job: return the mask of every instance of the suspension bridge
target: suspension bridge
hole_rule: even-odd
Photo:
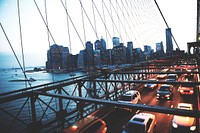
[[[200,104],[199,83],[200,55],[199,50],[200,44],[198,39],[199,33],[199,0],[197,2],[197,27],[196,42],[191,42],[187,44],[188,52],[182,52],[171,31],[170,36],[175,43],[176,50],[173,54],[160,57],[148,58],[144,60],[136,60],[130,64],[126,65],[120,65],[114,68],[104,67],[97,69],[93,69],[82,75],[59,81],[54,81],[49,83],[33,86],[27,81],[24,88],[7,92],[0,93],[1,131],[6,133],[13,132],[26,132],[30,133],[43,132],[62,132],[68,127],[90,115],[97,117],[105,122],[107,127],[107,132],[122,132],[124,126],[133,115],[139,112],[149,112],[156,115],[156,132],[172,132],[172,117],[175,115],[195,117],[195,132],[200,132]],[[87,40],[100,40],[100,36],[105,36],[108,47],[110,47],[112,38],[118,36],[123,44],[132,40],[139,47],[144,47],[144,44],[155,42],[157,37],[153,32],[161,33],[160,29],[164,31],[166,28],[170,28],[157,2],[149,0],[124,0],[108,1],[102,0],[96,1],[92,0],[87,2],[80,0],[72,1],[78,6],[74,7],[69,5],[68,1],[60,0],[56,1],[59,3],[66,20],[66,36],[70,54],[73,53],[74,45],[78,44],[85,49]],[[53,26],[51,25],[50,16],[48,8],[48,1],[45,0],[41,2],[33,0],[33,4],[40,18],[47,35],[47,40],[49,48],[52,43],[57,45],[57,35],[54,34]],[[27,79],[25,68],[25,64],[23,47],[23,23],[21,22],[20,1],[17,0],[18,17],[20,30],[20,39],[23,58],[21,63],[11,42],[3,23],[1,23],[1,28],[8,43],[26,79]],[[158,87],[162,84],[168,84],[173,85],[173,98],[169,100],[157,100],[157,88],[150,91],[143,86],[147,83],[153,83],[158,85]],[[130,104],[118,102],[124,92],[129,90],[136,90],[140,92],[142,99],[136,104]],[[190,97],[180,95],[178,91],[179,86],[184,84],[192,86],[194,90],[194,95]],[[158,79],[155,82],[149,79],[156,78],[162,74],[178,74],[178,81],[172,81]],[[194,110],[185,110],[176,108],[177,104],[182,102],[190,103],[194,105]],[[146,42],[147,40],[143,39],[144,36],[150,38],[150,42]],[[73,16],[74,8],[79,17]],[[190,81],[186,81],[186,76],[190,76]],[[132,110],[131,112],[126,110],[127,108]]]

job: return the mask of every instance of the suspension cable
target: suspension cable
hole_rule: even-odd
[[[79,1],[84,12],[93,30],[94,31],[97,38],[99,41],[99,38],[95,29],[94,26],[93,26],[91,21],[84,7],[83,6],[83,5],[81,1],[82,0],[79,0]]]
[[[155,1],[157,0],[154,0],[155,3],[164,21],[168,29],[169,29],[169,27],[165,18],[157,2]],[[179,51],[180,49],[171,31],[170,32],[170,33],[178,49]]]
[[[105,0],[103,0],[104,6],[105,6],[109,16],[110,16],[111,19],[113,24],[114,24],[115,27],[123,43],[123,39],[114,21],[112,16],[109,11],[104,1]]]
[[[23,68],[24,74],[23,72],[24,76],[25,77],[26,77],[25,74],[26,76],[25,67],[25,62],[24,51],[23,46],[22,33],[21,19],[20,14],[20,7],[19,3],[20,5],[19,0],[17,0],[18,16],[19,29],[20,33],[20,39],[22,54],[22,60],[23,64],[22,62],[23,66]],[[25,80],[25,86],[27,89],[27,80]]]
[[[103,15],[103,20],[101,16],[101,15],[99,15],[101,19],[104,24],[105,29],[106,33],[105,31],[106,35],[106,40],[108,44],[108,40],[107,33],[108,32],[111,38],[112,38],[108,30],[107,31],[106,22],[105,13],[104,9],[103,2],[100,2],[103,4],[101,4]],[[100,14],[99,11],[97,12]],[[109,43],[108,46],[109,48]],[[102,0],[102,1],[103,1],[104,0]]]
[[[20,68],[22,71],[24,75],[26,80],[27,80],[29,85],[31,86],[31,85],[28,79],[22,66],[15,52],[9,39],[4,29],[2,24],[0,23],[1,28],[6,38],[13,53],[18,63]]]
[[[66,14],[67,24],[68,34],[69,46],[70,52],[72,55],[72,51],[71,40],[70,31],[69,22],[69,18]],[[67,0],[65,0],[65,7],[67,10]]]
[[[84,35],[84,42],[86,42],[86,38],[85,25],[84,16],[83,12],[83,8],[81,6],[81,11],[82,19],[82,23]]]
[[[79,38],[79,39],[81,42],[84,48],[85,48],[85,46],[78,32],[78,31],[75,26],[68,12],[68,11],[65,6],[62,0],[60,0],[61,3],[66,13],[69,18],[70,22],[71,22],[73,27]]]

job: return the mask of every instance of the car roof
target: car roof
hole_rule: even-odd
[[[154,114],[146,113],[140,113],[135,115],[131,118],[130,122],[138,124],[146,124],[147,122],[150,118],[153,119],[155,118],[155,115]]]
[[[129,95],[132,95],[138,93],[138,91],[134,90],[130,90],[126,92],[122,95],[127,95],[125,96]]]
[[[178,103],[178,104],[177,108],[181,109],[192,110],[193,109],[193,105],[189,103]]]
[[[172,85],[166,84],[162,84],[160,87],[164,86],[169,87]]]

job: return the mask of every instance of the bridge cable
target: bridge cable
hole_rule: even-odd
[[[24,71],[23,69],[24,72],[23,72],[25,79],[26,79],[27,75],[26,77],[25,66],[25,62],[24,53],[23,44],[22,40],[23,42],[22,35],[22,28],[21,24],[20,9],[19,0],[17,0],[18,15],[19,28],[20,32],[20,39],[21,45],[22,55],[23,67]],[[28,99],[28,108],[29,120],[31,120],[31,116],[30,113],[31,115],[30,110],[30,102]],[[27,81],[31,88],[31,83],[28,81],[30,80],[25,80],[25,86],[27,89]]]
[[[94,8],[94,0],[92,0],[92,7],[94,20],[94,24],[96,33],[97,33],[96,21]]]
[[[47,5],[46,0],[44,0],[45,13],[46,19],[46,23],[48,27],[48,18],[47,9]],[[48,39],[49,49],[51,48],[50,44],[51,46],[50,42],[50,38],[49,33],[47,28],[47,35]],[[51,52],[52,52],[50,49],[50,62],[51,68],[53,68],[52,61],[51,62],[52,58],[52,53]],[[54,78],[54,73],[52,73],[52,77],[53,83],[55,79]]]
[[[129,7],[132,6],[131,4],[126,1],[128,0],[124,1],[126,2],[126,6],[124,7],[128,7],[128,8],[130,12],[132,17],[129,18],[131,18],[131,22],[136,32],[137,33],[139,33],[135,25],[133,20],[132,19],[132,18],[135,19],[135,15],[134,15],[132,10],[130,10],[134,8],[132,7],[133,8]],[[137,39],[135,38],[137,37],[134,37],[136,42],[138,43],[136,43],[139,48],[139,43]],[[135,34],[141,39],[139,40],[142,40],[139,35],[140,34]],[[136,20],[135,22],[137,22]]]
[[[26,80],[28,80],[28,79],[22,66],[15,52],[9,39],[4,29],[2,24],[0,23],[1,28],[6,38],[13,53],[18,63],[20,68],[24,74]],[[30,82],[28,82],[30,86],[31,86]]]
[[[168,29],[169,29],[169,27],[165,18],[157,2],[155,1],[157,0],[154,0],[155,3],[164,21]],[[170,33],[178,49],[179,51],[180,49],[171,31],[170,32]]]
[[[107,30],[106,24],[105,13],[103,3],[104,2],[101,2],[101,6],[103,14],[103,20],[101,16],[102,15],[99,15],[104,25],[105,29],[106,32]],[[105,31],[106,35],[106,40],[108,44],[108,42],[107,31],[106,33]],[[108,32],[109,34],[111,38],[112,38],[109,32],[108,30]],[[98,11],[97,9],[98,13],[100,12]],[[109,48],[109,43],[108,46]],[[102,1],[103,1],[104,0],[102,0]]]
[[[78,32],[78,31],[75,26],[69,14],[67,9],[64,4],[62,0],[60,0],[61,3],[67,15],[68,16],[71,23],[75,31],[79,38],[79,39],[81,42],[84,48],[85,48],[85,46]]]
[[[22,28],[21,24],[20,11],[19,0],[17,0],[18,16],[19,29],[20,33],[20,39],[22,54],[22,62],[23,68],[24,74],[23,72],[24,76],[25,78],[26,76],[25,68],[25,64],[24,51],[23,46],[22,33]],[[25,79],[25,86],[27,89],[27,82]]]
[[[84,42],[86,42],[86,37],[85,26],[84,19],[83,8],[81,8],[82,21],[83,30],[84,34]]]
[[[47,29],[47,30],[51,37],[54,43],[55,45],[56,43],[56,48],[60,56],[61,58],[62,56],[62,54],[59,48],[58,47],[56,42],[51,32],[50,31],[49,27],[46,22],[42,14],[38,5],[36,1],[34,0],[34,2],[39,13]],[[62,61],[61,63],[61,69],[62,67]],[[51,54],[51,50],[50,48],[50,52]],[[52,68],[52,70],[53,70],[53,69]]]
[[[70,52],[72,55],[72,51],[71,40],[70,31],[69,22],[69,18],[66,14],[67,23],[68,35],[69,46]],[[67,0],[65,0],[65,7],[67,10]]]
[[[99,40],[97,33],[95,30],[95,29],[86,11],[81,1],[82,0],[79,0],[79,1],[84,12],[93,30],[94,31],[97,38]]]
[[[122,40],[122,37],[114,21],[112,16],[109,11],[104,1],[105,0],[102,0],[104,5],[105,6],[109,16],[110,16],[111,19],[120,37]],[[122,41],[123,43],[123,40]]]
[[[93,2],[94,6],[98,14],[101,19],[102,23],[103,22],[106,32],[107,30],[106,34],[107,32],[112,40],[112,37],[106,25],[106,21],[104,11],[103,9],[103,16],[105,17],[102,17],[95,3],[94,4],[94,0]],[[104,10],[103,6],[102,7]]]
[[[135,25],[133,25],[135,28],[137,33],[139,33],[137,29],[138,29],[138,26],[140,30],[142,29],[139,27],[140,23],[138,19],[136,18],[139,18],[138,14],[140,14],[136,12],[138,12],[138,7],[139,6],[135,5],[134,1],[132,5],[132,1],[130,0],[127,2],[126,0],[127,7],[128,5],[130,12],[131,10],[131,14],[136,23],[136,27]],[[141,39],[139,34],[136,35],[140,38],[141,43],[142,41],[142,45],[144,48],[144,44],[143,39]],[[139,47],[141,44],[138,44]],[[134,13],[133,15],[133,11],[134,9]]]

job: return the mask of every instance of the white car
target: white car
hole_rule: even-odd
[[[143,86],[146,88],[150,89],[154,89],[158,87],[158,85],[154,83],[147,83]],[[157,81],[157,79],[149,79],[149,81]]]
[[[118,101],[118,102],[129,103],[137,104],[141,99],[141,95],[140,95],[139,91],[133,90],[128,90],[128,91],[124,93]]]
[[[124,128],[122,132],[123,133],[154,133],[156,130],[156,119],[154,114],[146,113],[140,113],[135,115],[129,120],[129,121]]]
[[[179,131],[190,132],[194,132],[196,129],[196,122],[194,117],[184,116],[182,116],[174,115],[172,122],[172,131],[174,131],[175,132],[181,130]],[[179,103],[177,108],[187,110],[193,110],[193,108],[192,104],[188,103]]]

